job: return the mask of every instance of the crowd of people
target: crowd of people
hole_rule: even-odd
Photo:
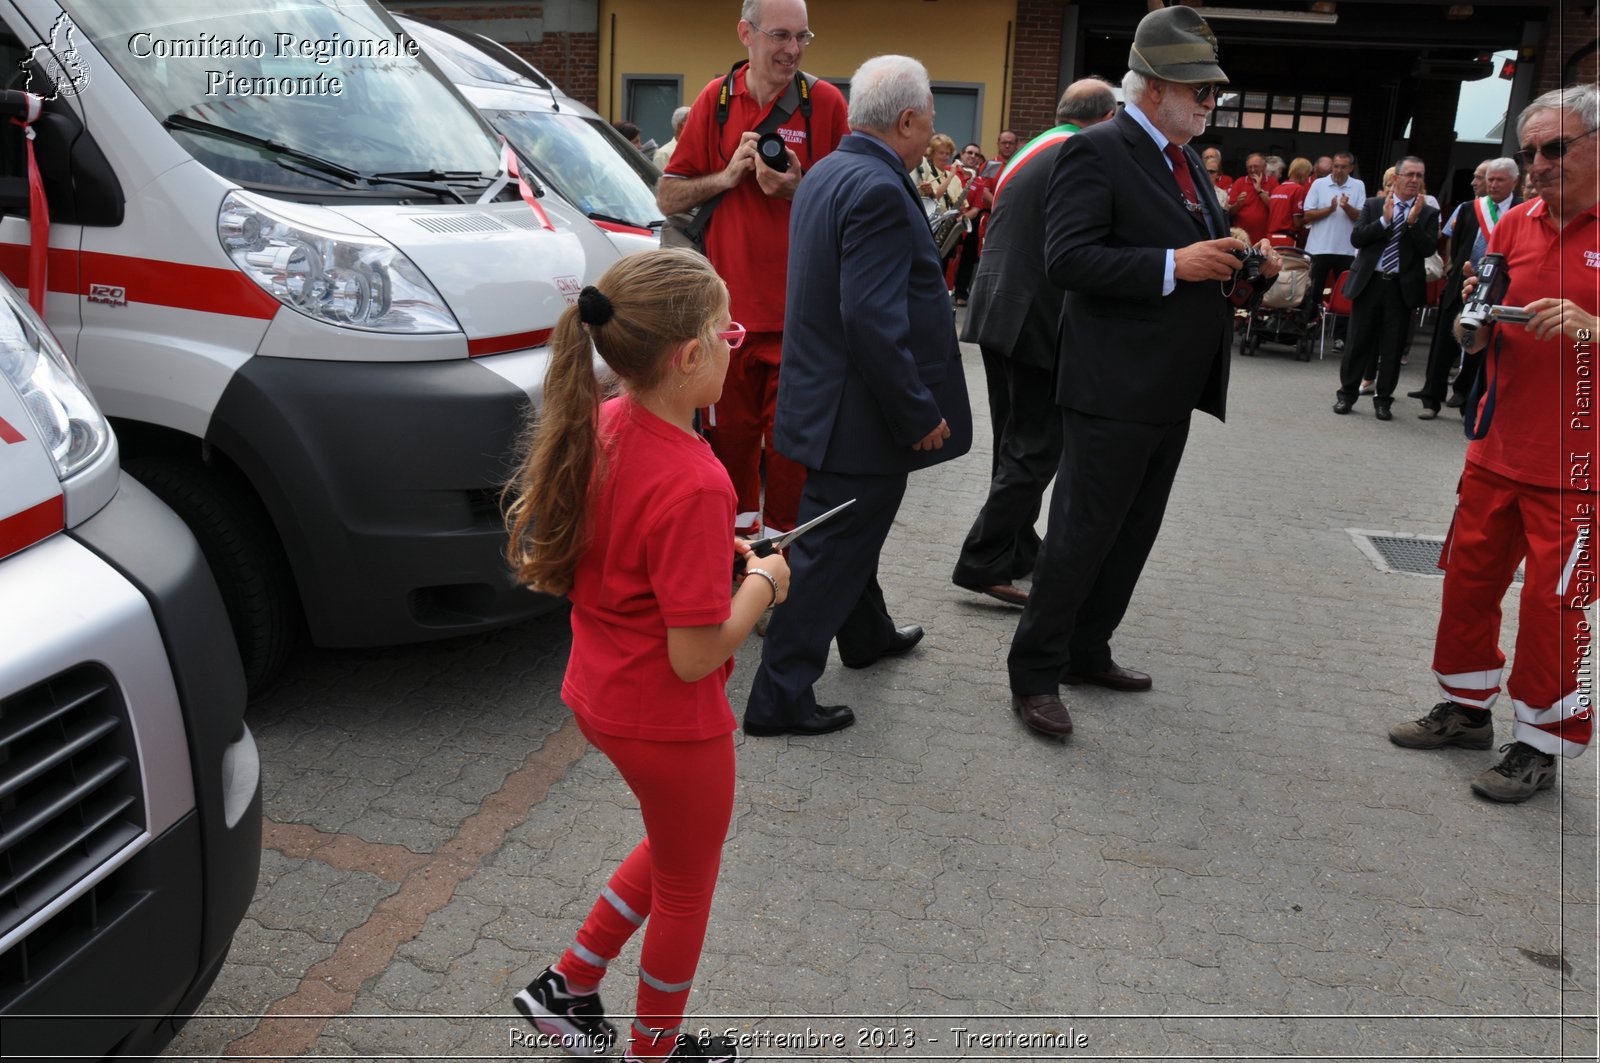
[[[1355,305],[1334,411],[1346,414],[1364,393],[1387,420],[1407,327],[1442,223],[1418,157],[1400,158],[1380,194],[1369,196],[1347,151],[1313,161],[1251,154],[1231,180],[1216,149],[1194,150],[1227,81],[1215,35],[1194,7],[1162,7],[1139,21],[1117,103],[1110,82],[1086,77],[1062,94],[1054,127],[1026,142],[1007,130],[993,160],[936,132],[928,71],[910,56],[876,56],[852,74],[850,100],[800,67],[812,34],[804,0],[743,0],[737,35],[749,58],[705,86],[678,125],[657,194],[664,215],[706,217],[703,254],[668,248],[623,258],[562,315],[533,446],[512,489],[510,563],[527,586],[571,597],[573,641],[562,697],[638,798],[646,834],[617,869],[568,948],[515,998],[537,1028],[583,1055],[603,1055],[618,1037],[598,993],[609,964],[642,926],[636,1014],[623,1059],[735,1060],[732,1042],[687,1032],[684,1022],[732,806],[735,717],[725,692],[734,648],[771,613],[741,724],[750,738],[829,735],[856,722],[852,708],[817,701],[832,645],[845,667],[863,668],[915,648],[924,630],[891,617],[877,570],[911,474],[968,453],[974,432],[951,301],[968,301],[962,337],[980,347],[992,420],[990,491],[955,563],[954,584],[1022,608],[1006,663],[1012,709],[1028,731],[1063,740],[1075,729],[1060,688],[1085,683],[1128,694],[1152,689],[1154,677],[1116,660],[1111,646],[1160,529],[1195,411],[1225,417],[1241,264],[1250,256],[1269,287],[1292,245],[1311,260],[1306,316],[1335,277]],[[1570,150],[1600,126],[1593,86],[1542,95],[1518,116],[1519,158],[1485,161],[1481,195],[1447,221],[1456,306],[1476,293],[1472,262],[1500,254],[1511,282],[1493,295],[1527,320],[1451,318],[1419,398],[1436,414],[1455,357],[1478,359],[1468,419],[1473,431],[1450,540],[1433,669],[1446,701],[1389,734],[1405,748],[1490,747],[1505,658],[1499,648],[1499,603],[1521,558],[1528,560],[1514,670],[1506,687],[1514,707],[1513,741],[1471,787],[1493,801],[1519,802],[1554,784],[1556,755],[1579,755],[1590,741],[1589,704],[1580,680],[1593,578],[1593,395],[1571,391],[1571,366],[1592,358],[1600,260],[1596,152]],[[962,235],[942,254],[929,219],[959,213]],[[591,349],[609,365],[622,389],[612,396],[594,375]],[[1511,196],[1520,167],[1532,182],[1530,203]],[[751,539],[791,531],[785,553]],[[1033,529],[1052,479],[1046,534]]]

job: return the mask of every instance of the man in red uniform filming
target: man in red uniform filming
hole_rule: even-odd
[[[1466,413],[1469,440],[1455,518],[1441,558],[1445,576],[1433,667],[1445,699],[1423,718],[1391,728],[1390,740],[1407,748],[1490,748],[1495,744],[1490,710],[1498,697],[1506,658],[1499,648],[1500,602],[1526,555],[1513,669],[1505,686],[1515,711],[1510,743],[1500,747],[1504,758],[1473,781],[1473,792],[1499,802],[1522,802],[1557,781],[1557,756],[1578,757],[1591,741],[1592,631],[1584,609],[1594,600],[1597,496],[1596,333],[1600,299],[1600,187],[1597,172],[1600,95],[1593,84],[1548,92],[1531,103],[1518,119],[1519,162],[1538,196],[1506,213],[1492,235],[1485,258],[1503,278],[1469,279],[1456,333],[1469,352],[1486,352]]]

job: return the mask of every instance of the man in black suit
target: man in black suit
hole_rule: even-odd
[[[1367,199],[1350,237],[1358,253],[1343,290],[1352,303],[1351,335],[1340,366],[1341,384],[1332,410],[1337,414],[1349,414],[1359,396],[1362,380],[1372,379],[1372,362],[1377,362],[1374,401],[1375,418],[1390,421],[1393,395],[1411,326],[1412,314],[1426,299],[1425,259],[1434,251],[1438,239],[1439,211],[1427,204],[1423,194],[1424,162],[1409,155],[1396,163],[1395,178],[1387,194]]]
[[[748,735],[823,734],[849,726],[855,719],[848,706],[818,706],[813,691],[835,637],[845,666],[864,667],[916,645],[924,633],[918,625],[895,626],[877,579],[878,559],[906,488],[908,473],[965,454],[971,445],[971,421],[964,375],[940,256],[908,171],[920,160],[933,133],[933,100],[926,69],[906,56],[879,56],[863,64],[851,78],[850,135],[806,174],[793,201],[782,373],[777,398],[776,449],[808,469],[798,517],[802,523],[849,501],[853,505],[799,539],[790,551],[791,591],[769,626],[743,721]]]
[[[993,473],[989,493],[963,545],[951,578],[955,584],[1015,605],[1025,604],[1028,593],[1014,584],[1014,578],[1032,574],[1041,543],[1035,528],[1043,494],[1058,464],[1062,438],[1052,390],[1056,335],[1063,291],[1047,278],[1044,253],[1046,194],[1054,162],[1068,136],[1114,117],[1116,102],[1110,84],[1094,77],[1072,83],[1058,102],[1055,126],[1024,146],[1004,175],[1004,199],[997,194],[961,337],[980,346],[987,383],[993,442]]]
[[[1186,144],[1204,129],[1226,76],[1217,64],[1216,40],[1202,17],[1187,6],[1154,10],[1137,27],[1123,87],[1127,107],[1115,119],[1070,137],[1056,162],[1049,187],[1045,250],[1051,280],[1066,289],[1058,345],[1055,397],[1062,423],[1063,447],[1034,584],[1007,659],[1013,707],[1032,730],[1053,736],[1070,735],[1073,723],[1058,693],[1058,682],[1091,683],[1123,691],[1150,689],[1151,677],[1115,664],[1109,647],[1159,529],[1195,408],[1223,417],[1234,315],[1226,295],[1246,246],[1233,237],[1200,159]],[[1263,242],[1263,274],[1275,277],[1280,260]]]
[[[1461,291],[1465,278],[1465,263],[1478,261],[1487,250],[1487,239],[1501,216],[1522,201],[1515,191],[1520,177],[1516,160],[1506,157],[1488,160],[1482,164],[1484,193],[1459,205],[1450,234],[1450,267],[1445,279],[1423,388],[1409,396],[1421,400],[1424,408],[1417,416],[1425,420],[1437,418],[1442,403],[1456,408],[1463,405],[1480,361],[1479,354],[1464,354],[1454,335],[1454,322],[1463,307]],[[1449,372],[1460,361],[1462,368],[1448,398]]]

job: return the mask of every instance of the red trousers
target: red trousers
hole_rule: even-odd
[[[751,333],[731,356],[721,398],[701,419],[702,427],[713,451],[727,470],[737,495],[736,529],[742,534],[791,531],[797,524],[799,501],[805,478],[805,468],[776,452],[772,438],[782,345],[782,333]],[[765,465],[765,509],[763,522],[762,495],[763,461]]]
[[[703,945],[724,842],[730,822],[734,791],[734,742],[731,734],[701,741],[665,742],[614,737],[596,732],[577,717],[582,733],[612,761],[638,799],[647,835],[617,869],[557,966],[572,983],[598,984],[626,941],[648,920],[641,952],[635,1024],[630,1039],[630,1051],[640,1057],[666,1056],[674,1046]]]
[[[1501,602],[1519,563],[1526,559],[1513,670],[1505,686],[1514,708],[1513,737],[1546,753],[1576,757],[1589,745],[1592,730],[1590,632],[1584,609],[1593,599],[1595,494],[1519,483],[1468,461],[1461,479],[1456,515],[1440,561],[1445,575],[1433,668],[1446,698],[1463,705],[1488,709],[1497,700],[1506,659],[1499,647]]]

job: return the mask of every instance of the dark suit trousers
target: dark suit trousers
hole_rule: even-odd
[[[951,578],[956,585],[978,588],[1006,583],[1033,572],[1041,542],[1034,527],[1040,512],[1043,494],[1056,470],[1062,449],[1060,412],[1053,402],[1052,370],[1023,364],[984,347],[983,353],[986,370],[993,361],[999,368],[999,381],[990,380],[991,414],[996,414],[995,391],[1002,393],[1006,421],[996,440],[992,479],[988,495],[964,543]]]
[[[1361,380],[1368,379],[1375,361],[1377,366],[1374,402],[1378,406],[1391,403],[1399,375],[1400,361],[1411,326],[1412,309],[1402,298],[1400,281],[1374,273],[1358,297],[1353,301],[1352,332],[1340,365],[1341,385],[1338,394],[1352,403],[1358,400]]]
[[[763,644],[762,657],[745,710],[745,720],[774,726],[801,721],[816,710],[813,684],[826,669],[829,646],[837,636],[842,653],[854,657],[872,657],[887,646],[895,630],[876,577],[880,553],[905,492],[908,476],[904,473],[876,476],[830,473],[809,469],[798,512],[801,524],[853,498],[854,505],[800,537],[788,551],[791,580],[789,597],[774,612]]]
[[[1449,372],[1460,361],[1461,349],[1454,335],[1454,322],[1463,305],[1460,297],[1461,277],[1452,274],[1447,280],[1438,311],[1435,330],[1432,339],[1424,384],[1420,398],[1424,405],[1437,410],[1443,405],[1449,385]],[[1455,389],[1464,394],[1468,383],[1462,382]]]
[[[1055,694],[1063,671],[1100,671],[1111,664],[1110,638],[1122,620],[1162,522],[1170,491],[1186,445],[1190,419],[1159,426],[1099,418],[1062,408],[1063,450],[1049,512],[1049,521],[1030,596],[1017,629],[1007,662],[1012,692],[1021,695]]]

